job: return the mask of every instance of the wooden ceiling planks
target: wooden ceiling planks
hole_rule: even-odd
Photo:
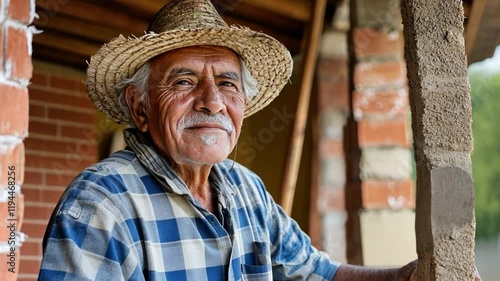
[[[82,57],[89,58],[97,50],[99,46],[122,34],[126,36],[133,35],[138,36],[143,35],[149,21],[154,15],[169,0],[72,0],[55,5],[50,1],[36,1],[37,14],[41,16],[34,23],[38,29],[45,30],[42,34],[34,36],[33,44],[34,52],[33,57],[37,59],[50,60],[82,69],[86,69],[86,64]],[[246,26],[252,29],[264,32],[274,37],[283,43],[294,55],[300,51],[302,37],[310,14],[311,0],[214,0],[214,5],[219,8],[224,19],[230,24]],[[70,57],[75,55],[76,59]]]

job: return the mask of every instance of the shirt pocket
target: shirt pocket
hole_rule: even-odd
[[[263,242],[253,242],[253,252],[255,259],[255,264],[241,264],[242,276],[242,281],[263,281],[267,280],[272,281],[272,270],[270,254],[270,248],[269,243]]]

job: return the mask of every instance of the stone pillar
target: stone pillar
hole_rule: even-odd
[[[412,210],[414,204],[409,126],[406,70],[403,55],[403,40],[401,32],[399,0],[351,0],[351,30],[349,35],[350,71],[350,104],[352,109],[346,129],[345,147],[346,151],[347,168],[346,206],[348,213],[347,236],[347,256],[349,263],[371,266],[400,266],[415,257],[414,214]]]
[[[32,74],[31,53],[31,32],[27,26],[32,22],[33,18],[35,5],[34,0],[5,0],[0,2],[0,280],[7,281],[13,281],[17,279],[20,261],[19,249],[25,237],[20,231],[23,219],[24,202],[21,190],[24,174],[24,146],[23,141],[28,133],[28,92],[27,87]]]
[[[347,31],[329,27],[323,34],[317,70],[318,100],[318,116],[319,125],[317,145],[318,149],[315,159],[318,166],[318,190],[313,190],[311,198],[311,221],[310,233],[315,245],[328,253],[334,260],[346,263],[346,235],[345,224],[347,216],[345,209],[345,185],[346,181],[345,170],[345,156],[343,148],[343,130],[349,113],[348,94]]]
[[[472,139],[470,90],[468,79],[463,35],[463,12],[462,1],[456,0],[443,1],[425,0],[420,1],[404,0],[401,7],[403,18],[405,42],[405,56],[407,60],[415,154],[417,165],[417,198],[416,221],[417,247],[419,262],[417,274],[418,280],[474,280],[474,238],[475,230],[474,207],[474,190],[471,172],[471,153],[473,145]]]

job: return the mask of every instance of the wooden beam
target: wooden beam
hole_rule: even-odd
[[[302,77],[300,87],[300,94],[297,107],[294,126],[289,145],[289,151],[283,175],[281,204],[286,213],[290,215],[292,210],[293,202],[303,146],[305,131],[307,120],[311,93],[315,71],[318,52],[318,48],[322,30],[326,6],[326,0],[316,0],[315,2],[310,29],[308,34],[307,43],[304,53],[304,58],[302,68]]]
[[[46,61],[52,63],[60,64],[71,67],[76,68],[80,70],[85,71],[87,67],[87,63],[88,57],[80,56],[73,53],[62,51],[62,50],[44,46],[34,43],[33,46],[33,59],[36,60]]]
[[[482,16],[484,12],[487,0],[474,0],[472,3],[472,7],[469,18],[467,22],[465,37],[466,52],[468,56],[471,56],[473,50],[480,25]]]
[[[255,7],[262,11],[263,10],[269,11],[285,17],[304,22],[309,21],[312,7],[311,1],[307,0],[250,0],[243,1],[241,0],[236,0],[232,1],[227,1],[227,10],[222,13],[229,12],[236,9],[241,10],[240,6],[250,6]],[[138,1],[134,0],[111,0],[115,3],[119,4],[124,7],[127,7],[143,15],[147,15],[152,16],[168,2],[149,0]],[[215,3],[216,7],[217,3]]]
[[[43,30],[50,30],[78,36],[83,38],[102,43],[107,42],[121,34],[125,36],[131,35],[129,31],[115,29],[111,28],[91,22],[85,21],[81,19],[60,14],[52,18],[48,21],[43,21],[39,18],[34,20],[34,23],[37,28]]]
[[[65,15],[111,28],[122,30],[126,30],[133,34],[140,36],[143,35],[148,25],[147,21],[127,14],[90,3],[81,1],[70,1],[66,4],[55,5],[51,5],[49,1],[36,1],[37,13],[43,22],[49,22],[60,14]]]
[[[278,14],[272,11],[262,9],[256,6],[249,5],[244,1],[232,10],[226,12],[223,16],[229,15],[249,21],[253,22],[259,25],[264,26],[270,27],[275,30],[279,32],[283,32],[291,34],[294,34],[298,37],[302,37],[302,33],[303,33],[308,22],[305,22],[293,19],[284,15]]]
[[[171,1],[171,0],[164,1],[144,0],[139,1],[135,0],[113,0],[111,1],[121,6],[141,15],[144,19],[149,19],[157,13],[163,6]]]
[[[293,35],[281,32],[278,32],[271,27],[267,27],[263,26],[244,20],[240,18],[234,17],[225,14],[224,19],[228,24],[235,24],[245,26],[253,30],[260,31],[265,33],[273,37],[279,41],[287,47],[293,55],[300,52],[301,42],[301,38],[296,35],[302,35],[302,33],[296,34]]]
[[[248,0],[244,3],[258,7],[262,9],[268,10],[287,17],[305,22],[308,22],[311,18],[311,11],[313,7],[312,5],[313,1],[307,0]]]
[[[92,43],[87,40],[85,40],[53,32],[44,32],[33,37],[33,43],[42,46],[54,48],[56,50],[60,50],[72,54],[89,58],[97,52],[102,44]]]

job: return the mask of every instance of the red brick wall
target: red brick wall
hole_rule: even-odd
[[[398,31],[389,32],[370,28],[353,28],[352,35],[354,58],[352,104],[353,117],[349,129],[353,130],[356,137],[355,149],[401,148],[409,149],[411,145],[408,114],[409,107],[406,80],[406,68],[402,53],[403,47],[403,40]],[[387,200],[388,196],[396,197],[403,196],[408,199],[403,203],[405,207],[410,208],[414,206],[412,181],[408,178],[397,180],[378,178],[379,179],[362,178],[360,207],[367,209],[374,208],[390,208]],[[360,175],[357,173],[351,177],[351,181],[357,181]]]
[[[46,66],[38,68],[36,63],[29,91],[29,136],[25,142],[26,163],[25,182],[23,186],[23,191],[25,198],[25,217],[23,231],[29,236],[21,251],[21,269],[19,280],[36,280],[41,258],[41,243],[48,220],[57,201],[68,184],[77,173],[97,160],[96,115],[93,106],[86,95],[82,80],[83,74],[65,74],[60,69],[52,70]]]
[[[317,101],[318,115],[318,138],[315,144],[318,148],[315,163],[318,167],[317,186],[313,185],[311,193],[310,235],[314,245],[327,252],[335,261],[346,262],[346,237],[345,222],[346,218],[345,205],[345,157],[343,141],[344,137],[343,132],[347,117],[350,113],[348,83],[347,35],[345,31],[339,30],[329,30],[323,34],[324,43],[321,49],[317,69],[318,97]],[[333,49],[337,52],[327,52]]]
[[[349,263],[363,264],[359,215],[361,210],[367,211],[385,209],[397,210],[414,208],[413,182],[410,178],[411,174],[409,151],[411,145],[408,114],[408,99],[405,62],[403,56],[403,38],[399,31],[380,30],[368,27],[353,27],[350,34],[351,98],[352,113],[346,128],[347,178],[346,208],[348,212],[347,236],[348,236],[347,254]]]
[[[32,74],[32,70],[29,35],[30,31],[27,27],[33,19],[31,12],[34,8],[34,1],[25,0],[0,1],[0,174],[0,281],[15,281],[19,272],[20,261],[19,250],[22,244],[22,237],[21,230],[23,222],[23,196],[20,191],[23,184],[24,172],[24,145],[23,141],[28,132],[28,93],[27,86]]]

